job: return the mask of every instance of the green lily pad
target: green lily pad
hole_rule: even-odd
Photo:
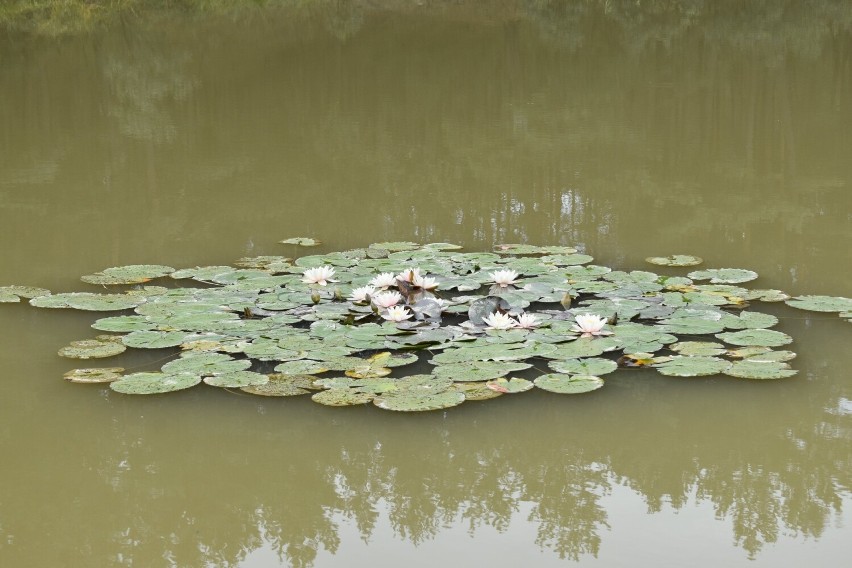
[[[792,342],[792,338],[788,335],[779,331],[764,329],[749,329],[736,332],[719,333],[714,336],[727,343],[740,346],[751,346],[776,347],[788,344]]]
[[[547,254],[551,255],[558,254],[563,254],[567,255],[576,253],[577,249],[571,247],[553,246],[539,246],[523,244],[502,244],[494,246],[494,252],[501,254],[514,255],[538,255]]]
[[[125,394],[160,394],[190,388],[200,383],[202,378],[189,374],[169,374],[144,372],[124,376],[122,379],[111,382],[109,386],[114,391]]]
[[[487,382],[486,385],[488,389],[501,393],[516,393],[528,391],[534,387],[534,384],[530,381],[520,378],[512,378],[508,379],[504,378],[499,378]]]
[[[312,238],[304,237],[294,237],[279,241],[280,243],[285,244],[290,244],[307,247],[311,247],[320,245],[321,241]]]
[[[790,368],[786,363],[775,361],[763,361],[744,360],[734,362],[731,367],[723,372],[727,375],[740,378],[753,379],[775,379],[786,378],[794,375],[798,372]]]
[[[90,275],[81,276],[81,280],[87,283],[100,285],[138,284],[146,282],[152,279],[165,276],[175,271],[175,269],[167,266],[157,265],[127,265],[129,266],[112,267]]]
[[[618,366],[616,362],[608,359],[600,358],[588,358],[584,359],[575,359],[559,360],[549,361],[548,366],[557,373],[576,375],[590,375],[597,376],[610,373],[616,370]]]
[[[771,289],[753,289],[748,291],[742,296],[744,300],[750,301],[757,300],[767,302],[779,302],[789,300],[790,296],[783,291]]]
[[[678,254],[676,255],[672,255],[665,257],[649,257],[645,259],[646,262],[657,265],[681,267],[686,266],[693,266],[701,264],[704,261],[699,257],[688,255],[682,255]]]
[[[662,374],[668,376],[690,377],[701,376],[715,375],[723,372],[730,368],[731,362],[714,357],[700,356],[676,356],[667,361],[653,365]]]
[[[73,383],[108,383],[120,379],[125,369],[121,367],[114,367],[110,368],[93,368],[75,369],[64,374],[64,379]]]
[[[726,351],[724,345],[715,342],[693,341],[684,341],[669,345],[672,350],[683,356],[715,356],[724,354]]]
[[[134,308],[145,302],[145,298],[122,294],[98,294],[82,292],[75,292],[71,293],[62,293],[37,297],[30,300],[30,304],[36,307],[47,308],[71,308],[90,311],[119,311]]]
[[[756,346],[751,346],[749,347],[744,347],[737,349],[731,349],[726,352],[726,356],[733,358],[744,359],[749,357],[766,353],[771,351],[770,347]]]
[[[699,271],[689,272],[688,277],[694,280],[705,280],[709,279],[712,284],[733,284],[751,281],[757,278],[758,274],[750,270],[726,268],[720,269],[708,269]]]
[[[486,381],[476,382],[452,383],[451,390],[464,394],[466,401],[480,401],[493,399],[503,395],[503,392],[499,392],[488,387]]]
[[[51,291],[46,289],[34,287],[15,285],[11,285],[9,286],[0,286],[0,302],[19,302],[20,298],[31,299],[42,296],[47,296],[51,295]]]
[[[128,347],[138,348],[155,349],[179,346],[189,334],[185,332],[179,331],[170,332],[166,331],[134,331],[125,336],[122,340],[123,344]]]
[[[558,344],[556,350],[543,356],[549,359],[574,359],[588,357],[596,357],[606,352],[614,350],[620,345],[618,340],[606,337],[593,337],[591,338],[580,338],[571,342]]]
[[[368,246],[369,248],[386,250],[391,252],[415,250],[421,247],[418,243],[410,242],[406,242],[390,242],[374,243]]]
[[[273,368],[278,373],[289,375],[313,375],[322,373],[330,370],[321,362],[310,360],[294,360],[281,363]]]
[[[162,371],[167,374],[182,373],[189,373],[204,376],[230,373],[248,369],[252,365],[251,361],[246,359],[240,360],[236,360],[227,355],[219,353],[205,353],[193,354],[183,354],[179,359],[174,360],[162,366]]]
[[[362,405],[370,402],[375,398],[375,394],[371,393],[357,392],[348,388],[333,388],[313,394],[311,398],[315,402],[328,406],[349,406]]]
[[[523,370],[531,367],[532,364],[513,362],[469,361],[470,362],[445,364],[436,366],[434,370],[435,376],[449,378],[456,382],[472,382],[494,379],[504,376],[512,372]]]
[[[314,390],[312,384],[315,379],[312,375],[298,374],[291,375],[285,374],[270,374],[268,382],[260,385],[252,385],[240,387],[240,390],[248,393],[262,396],[277,397],[297,396],[308,394]]]
[[[126,347],[120,343],[113,341],[91,340],[72,341],[69,345],[59,350],[58,354],[64,357],[78,359],[103,358],[110,357],[121,353],[125,351]]]
[[[145,316],[139,315],[134,315],[130,316],[116,316],[98,319],[92,324],[92,328],[103,331],[116,332],[127,332],[143,330],[152,330],[158,327],[157,323]]]
[[[411,391],[406,391],[384,394],[374,399],[373,404],[378,407],[387,410],[407,412],[436,410],[448,408],[461,404],[465,399],[465,394],[453,390],[448,390],[437,393],[422,393]]]
[[[758,354],[753,354],[745,357],[745,361],[756,362],[784,362],[792,360],[797,356],[796,353],[788,350],[768,350]]]
[[[534,380],[534,385],[544,390],[560,394],[580,394],[596,390],[604,386],[604,380],[596,376],[590,376],[580,375],[574,376],[558,373],[541,375]]]
[[[269,382],[269,376],[251,371],[240,370],[238,371],[228,372],[211,376],[204,377],[203,380],[207,385],[226,388],[238,388],[263,385]]]
[[[778,318],[772,315],[763,313],[756,312],[742,311],[739,315],[725,321],[725,327],[729,329],[741,330],[742,329],[762,329],[772,327],[778,323]]]
[[[839,297],[815,295],[808,296],[798,296],[785,302],[788,305],[795,308],[804,310],[822,312],[843,312],[852,311],[852,299],[843,297]]]

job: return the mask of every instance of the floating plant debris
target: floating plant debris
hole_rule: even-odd
[[[623,271],[592,264],[593,258],[569,246],[497,245],[492,252],[463,252],[453,243],[420,244],[402,241],[373,243],[365,248],[290,258],[279,256],[244,257],[233,264],[178,269],[157,265],[134,265],[110,268],[82,278],[88,283],[128,287],[124,292],[99,293],[81,292],[56,293],[28,286],[0,286],[0,302],[14,303],[26,298],[35,307],[124,313],[98,318],[91,327],[111,334],[73,342],[59,351],[62,356],[79,359],[109,357],[130,349],[167,349],[160,371],[125,374],[122,368],[83,368],[65,374],[69,382],[106,383],[115,393],[156,394],[191,388],[202,383],[266,397],[310,396],[316,402],[328,406],[373,405],[395,411],[435,410],[535,389],[564,394],[586,393],[604,387],[605,379],[628,371],[679,377],[719,375],[758,380],[788,378],[797,372],[788,365],[796,353],[773,349],[793,342],[791,336],[773,329],[779,318],[754,309],[757,302],[786,302],[790,307],[851,317],[852,299],[827,296],[792,296],[780,290],[745,288],[738,285],[758,278],[751,270],[723,268],[689,272],[686,276],[663,276],[643,270]],[[649,263],[671,267],[692,266],[702,261],[688,254],[646,258]],[[316,239],[297,237],[281,242],[303,246],[320,245]],[[159,278],[162,286],[145,284]]]

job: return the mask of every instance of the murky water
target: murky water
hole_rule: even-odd
[[[604,265],[646,270],[645,256],[687,253],[704,257],[707,266],[752,268],[762,275],[756,284],[797,293],[850,295],[852,176],[852,8],[832,2],[803,9],[797,1],[739,8],[699,2],[678,10],[630,8],[635,2],[579,3],[552,10],[546,2],[506,2],[489,11],[467,4],[380,11],[350,3],[319,3],[316,10],[126,17],[91,33],[57,37],[8,33],[0,37],[0,284],[27,284],[59,290],[87,290],[77,276],[120,264],[159,263],[180,267],[227,263],[245,255],[294,253],[277,240],[298,235],[317,236],[333,251],[383,240],[451,241],[482,251],[502,241],[578,245]],[[564,565],[567,559],[598,566],[789,566],[838,564],[852,553],[852,387],[848,382],[850,325],[839,318],[773,306],[782,330],[795,336],[797,378],[774,382],[666,378],[651,372],[610,374],[605,389],[578,398],[532,392],[425,415],[399,415],[371,408],[327,409],[304,399],[265,400],[204,388],[153,398],[119,396],[104,388],[65,384],[61,375],[77,365],[54,354],[70,340],[91,337],[94,315],[0,305],[0,563],[4,566],[307,566]],[[151,356],[124,354],[116,363],[144,369]]]

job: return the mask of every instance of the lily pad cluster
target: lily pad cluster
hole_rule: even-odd
[[[795,308],[851,316],[852,300],[843,297],[789,295],[779,290],[745,288],[739,285],[758,278],[752,270],[725,268],[694,271],[683,276],[661,275],[643,270],[623,271],[593,264],[593,258],[571,247],[504,243],[490,252],[463,252],[452,243],[382,242],[358,249],[297,257],[263,256],[238,259],[234,264],[178,269],[157,265],[116,266],[82,278],[85,283],[116,287],[117,292],[75,292],[52,294],[44,289],[21,286],[0,286],[0,302],[27,301],[37,307],[116,312],[96,320],[91,327],[106,334],[74,342],[58,351],[61,356],[80,359],[107,358],[129,349],[169,349],[173,355],[158,371],[128,372],[118,367],[75,369],[64,376],[70,382],[107,383],[113,391],[128,394],[153,394],[182,390],[204,384],[266,397],[308,395],[317,403],[334,407],[371,403],[380,408],[401,411],[433,410],[537,389],[560,394],[588,393],[606,385],[604,377],[620,369],[653,369],[665,376],[696,377],[721,374],[746,379],[779,379],[796,374],[789,364],[796,354],[783,348],[793,341],[789,335],[773,329],[779,319],[753,309],[758,302],[784,302]],[[647,258],[649,262],[673,268],[693,266],[702,260],[686,254]],[[305,246],[319,245],[315,239],[300,237],[280,242]]]

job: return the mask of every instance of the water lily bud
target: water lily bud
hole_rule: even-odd
[[[313,291],[311,295],[311,299],[314,304],[318,304],[320,302],[321,298],[320,294],[316,291]]]

